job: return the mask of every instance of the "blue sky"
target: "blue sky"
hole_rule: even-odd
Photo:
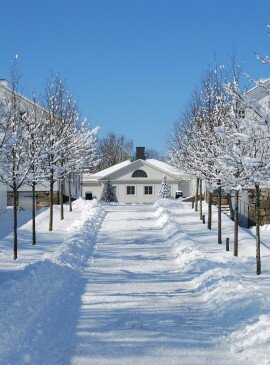
[[[50,71],[59,72],[66,80],[74,95],[78,100],[83,114],[89,118],[93,126],[101,125],[101,136],[110,131],[124,134],[134,140],[135,144],[164,151],[172,123],[176,119],[211,60],[215,51],[221,64],[225,64],[233,49],[237,50],[239,60],[244,62],[246,72],[255,77],[266,77],[270,75],[270,66],[262,65],[255,59],[254,51],[270,55],[269,34],[265,24],[270,23],[270,0],[226,0],[132,0],[57,0],[0,0],[1,21],[0,78],[8,78],[11,60],[18,52],[22,69],[24,90],[29,93],[33,90],[39,90]]]

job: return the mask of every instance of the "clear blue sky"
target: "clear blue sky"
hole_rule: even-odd
[[[135,144],[164,151],[167,137],[173,121],[179,114],[190,94],[216,53],[221,64],[225,63],[233,48],[237,49],[239,60],[245,62],[245,71],[255,77],[265,77],[270,75],[270,66],[260,65],[253,55],[254,51],[270,55],[270,40],[266,25],[270,20],[270,0],[264,0],[142,0],[17,0],[0,0],[1,18],[0,78],[8,78],[11,57],[19,54],[22,68],[24,89],[29,92],[40,89],[45,77],[51,71],[59,72],[67,81],[85,116],[89,117],[93,126],[100,125],[102,135],[110,131],[124,134],[134,140]]]

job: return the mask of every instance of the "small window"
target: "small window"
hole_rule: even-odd
[[[145,186],[144,189],[144,194],[147,195],[152,195],[153,193],[153,186]]]
[[[240,109],[238,112],[240,118],[245,118],[245,116],[246,114],[244,109]]]
[[[117,187],[116,186],[112,186],[115,196],[117,196]]]
[[[135,195],[135,186],[127,186],[127,195]]]
[[[142,177],[147,177],[147,175],[145,171],[141,170],[137,170],[133,172],[132,177],[137,177],[142,178],[140,177],[144,178]]]

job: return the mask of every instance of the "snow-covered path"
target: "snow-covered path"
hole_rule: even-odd
[[[86,281],[75,339],[75,350],[71,361],[72,365],[91,364],[95,365],[104,364],[116,365],[141,364],[232,364],[243,363],[237,360],[237,356],[226,353],[227,349],[222,347],[219,341],[225,328],[212,321],[205,303],[194,289],[193,275],[179,272],[172,248],[177,238],[176,232],[169,233],[161,223],[156,210],[153,206],[115,206],[106,208],[107,214],[98,238],[95,252],[84,275]]]
[[[47,233],[47,211],[41,213],[38,220],[39,244],[33,247],[29,238],[31,234],[29,222],[20,228],[20,259],[14,264],[10,257],[10,235],[1,240],[0,280],[4,274],[6,279],[0,281],[0,365],[162,365],[166,364],[193,365],[239,365],[270,364],[270,299],[270,261],[269,238],[262,247],[262,261],[263,273],[259,278],[255,273],[255,240],[250,231],[239,228],[239,258],[234,257],[232,251],[226,252],[224,245],[217,245],[217,210],[213,206],[213,230],[209,231],[189,204],[179,201],[163,200],[148,206],[102,205],[98,202],[79,199],[74,205],[74,211],[68,215],[64,222],[57,222],[55,232]],[[223,236],[233,238],[233,223],[225,214],[222,218]]]

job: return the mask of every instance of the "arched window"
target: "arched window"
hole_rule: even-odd
[[[145,171],[141,170],[137,170],[133,172],[132,177],[141,177],[139,178],[143,177],[147,177],[147,175]]]

